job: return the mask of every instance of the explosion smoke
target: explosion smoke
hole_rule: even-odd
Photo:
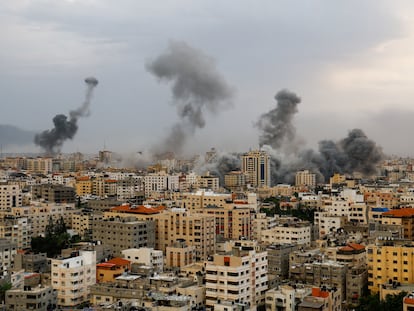
[[[278,92],[275,96],[277,103],[277,107],[262,115],[257,123],[257,126],[262,132],[259,138],[260,148],[264,145],[270,146],[274,149],[280,148],[286,139],[291,141],[295,136],[295,128],[292,123],[293,115],[298,112],[297,106],[302,100],[294,93],[285,89]]]
[[[232,96],[232,89],[217,71],[213,60],[199,51],[182,42],[170,42],[168,50],[146,65],[148,71],[161,80],[164,80],[172,84],[173,103],[177,106],[177,110],[181,121],[173,126],[171,132],[162,145],[156,147],[158,153],[169,151],[176,153],[181,153],[188,136],[192,135],[197,128],[203,128],[205,125],[204,110],[208,110],[211,113],[216,113],[225,107],[229,102]]]
[[[89,109],[93,93],[93,89],[97,86],[98,80],[92,76],[85,79],[87,87],[84,103],[77,109],[69,112],[70,119],[66,115],[60,114],[56,115],[53,119],[54,126],[51,130],[47,130],[35,135],[34,142],[45,150],[49,154],[53,154],[59,151],[63,144],[68,139],[72,139],[78,130],[78,126],[77,124],[79,117],[85,117],[89,115]]]
[[[329,140],[324,140],[319,142],[319,152],[309,149],[304,149],[297,151],[294,155],[285,156],[285,142],[295,141],[295,128],[292,123],[293,116],[297,111],[297,104],[300,103],[300,98],[295,94],[286,90],[281,90],[275,97],[277,101],[277,107],[269,112],[262,115],[256,125],[261,131],[259,138],[261,148],[271,156],[271,172],[273,184],[284,182],[292,183],[294,181],[295,173],[300,170],[309,170],[316,174],[318,182],[323,182],[329,179],[334,173],[347,174],[351,174],[355,172],[361,173],[366,176],[374,174],[376,170],[376,166],[383,158],[382,149],[373,141],[369,139],[361,129],[354,129],[349,132],[347,137],[337,142]]]

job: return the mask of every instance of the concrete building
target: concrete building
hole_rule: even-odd
[[[289,261],[290,253],[300,248],[298,244],[273,244],[266,247],[266,250],[268,254],[268,273],[274,275],[277,281],[289,279]]]
[[[17,217],[26,217],[28,221],[31,226],[31,236],[35,237],[40,236],[44,236],[46,227],[49,223],[51,218],[53,222],[55,222],[62,218],[64,221],[67,228],[71,228],[72,222],[72,216],[76,211],[73,203],[71,204],[50,203],[32,202],[32,204],[28,206],[24,206],[16,208],[12,208],[10,214]]]
[[[214,191],[218,191],[220,186],[219,183],[219,177],[214,175],[210,175],[210,173],[208,173],[206,174],[201,176],[197,176],[197,183],[198,189],[208,189]]]
[[[173,245],[166,248],[166,267],[171,269],[172,268],[180,268],[191,264],[195,261],[196,255],[196,250],[194,246],[190,246],[186,244],[185,240],[177,240]]]
[[[302,170],[304,171],[300,171],[296,172],[295,177],[295,186],[299,186],[300,187],[304,186],[313,188],[314,187],[316,186],[316,174],[313,173],[308,170]]]
[[[31,226],[26,217],[18,217],[8,216],[0,220],[0,238],[5,238],[16,244],[18,249],[25,249],[30,248],[31,244],[31,236],[30,234],[31,230]]]
[[[92,251],[79,251],[75,256],[61,259],[51,259],[51,285],[57,292],[57,305],[61,307],[74,307],[79,305],[84,302],[88,301],[89,288],[88,287],[96,283],[96,252]]]
[[[293,281],[301,282],[305,284],[310,284],[316,286],[328,286],[334,288],[339,289],[341,302],[345,300],[346,294],[346,277],[348,266],[344,264],[338,262],[326,260],[327,261],[315,261],[310,263],[306,263],[300,264],[291,263],[290,270],[290,279]]]
[[[298,306],[298,311],[341,311],[342,309],[341,292],[336,288],[331,288],[323,287],[319,288],[315,286],[312,290],[312,295],[304,298],[302,302]]]
[[[248,303],[253,310],[260,305],[264,305],[265,301],[265,293],[267,289],[268,274],[267,271],[267,252],[256,252],[252,247],[235,247],[231,254],[225,255],[216,254],[211,261],[206,261],[206,306],[211,308],[219,301],[228,301],[238,303]]]
[[[11,311],[32,310],[43,311],[54,310],[56,306],[57,302],[57,292],[50,286],[37,286],[33,287],[29,286],[24,286],[24,288],[14,288],[7,291],[5,298],[5,304],[6,310]]]
[[[247,178],[247,174],[244,173],[240,171],[233,171],[226,174],[225,173],[224,180],[224,187],[234,192],[237,191],[241,191],[245,189],[246,187],[247,181],[246,183]]]
[[[290,285],[281,285],[276,288],[268,290],[266,293],[266,311],[297,311],[297,305],[307,296],[311,295],[313,289],[309,286],[294,285],[294,287]]]
[[[17,244],[6,238],[0,238],[0,275],[2,276],[6,275],[9,271],[10,269],[14,268],[14,265],[15,257],[17,253]]]
[[[111,218],[93,221],[93,239],[100,241],[111,248],[113,256],[122,257],[122,250],[131,248],[150,247],[155,247],[155,223],[152,221],[140,221],[135,217],[129,217],[123,217]]]
[[[33,173],[38,173],[47,174],[52,172],[53,168],[52,158],[50,157],[39,157],[35,158],[25,158],[23,168],[27,170],[28,172]]]
[[[22,194],[19,186],[15,184],[11,184],[11,185],[3,183],[1,184],[0,185],[0,211],[7,211],[14,207],[20,207],[22,204]]]
[[[384,241],[376,245],[372,244],[367,246],[368,278],[368,289],[373,293],[377,293],[383,284],[392,283],[410,284],[414,283],[414,268],[412,264],[414,260],[414,244],[394,241]]]
[[[32,186],[32,195],[33,199],[40,199],[44,200],[48,202],[61,203],[61,204],[68,203],[75,203],[76,192],[74,188],[61,185],[45,184],[41,184],[43,185],[38,185]]]
[[[157,222],[157,246],[156,248],[166,252],[168,246],[172,246],[178,240],[184,241],[187,245],[195,247],[195,260],[206,260],[209,256],[215,252],[215,218],[210,215],[206,215],[198,213],[192,213],[183,209],[171,209],[154,216]]]
[[[96,266],[96,283],[114,282],[116,278],[127,272],[131,270],[131,262],[125,259],[117,257],[102,263],[98,263]]]
[[[164,267],[163,252],[160,250],[155,250],[152,248],[142,247],[140,248],[133,248],[122,250],[122,254],[124,258],[134,263],[143,264],[143,265],[152,267],[154,271],[159,273],[164,271]]]
[[[271,229],[263,230],[261,234],[260,241],[266,244],[275,244],[273,243],[282,244],[295,244],[306,245],[310,246],[311,240],[311,224],[308,222],[293,221],[295,222],[288,222],[280,223]]]
[[[81,237],[88,239],[92,238],[93,222],[103,220],[103,217],[104,219],[103,213],[99,212],[92,213],[78,210],[79,211],[77,211],[71,215],[71,229],[74,231]]]
[[[255,151],[251,151],[242,155],[242,173],[245,173],[247,176],[247,183],[256,188],[265,187],[270,187],[271,178],[270,171],[270,156],[266,152],[257,150]]]
[[[403,238],[409,240],[414,241],[414,208],[400,208],[402,209],[392,210],[382,213],[381,218],[381,223],[385,225],[397,225],[403,227]]]

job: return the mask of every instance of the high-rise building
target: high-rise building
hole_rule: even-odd
[[[254,187],[260,188],[258,187],[270,186],[270,156],[264,151],[257,150],[255,151],[251,151],[242,155],[242,172],[247,174],[247,183]]]

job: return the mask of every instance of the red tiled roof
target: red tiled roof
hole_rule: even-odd
[[[116,257],[106,262],[107,263],[109,263],[121,266],[125,265],[129,265],[131,263],[130,261],[119,257]]]
[[[348,243],[347,246],[341,248],[338,250],[344,251],[348,251],[361,250],[365,249],[365,246],[360,244],[352,243]]]
[[[140,205],[141,206],[135,206],[131,207],[130,205],[120,205],[122,206],[118,206],[111,208],[111,211],[119,212],[124,213],[145,214],[149,215],[152,214],[157,214],[164,210],[167,207],[163,206],[152,207]]]
[[[414,208],[403,208],[399,209],[391,210],[382,214],[382,217],[386,216],[395,217],[400,217],[398,218],[405,217],[413,217],[414,215]]]
[[[312,296],[315,297],[327,298],[329,296],[329,292],[325,291],[323,291],[319,288],[318,287],[314,287],[313,289],[312,287]]]
[[[404,299],[404,303],[407,304],[414,305],[414,299],[412,298],[407,298],[409,297],[405,298]]]

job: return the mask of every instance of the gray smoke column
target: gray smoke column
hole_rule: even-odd
[[[85,99],[81,107],[69,112],[69,118],[63,114],[56,115],[53,119],[54,128],[47,130],[35,135],[34,142],[45,150],[49,154],[53,154],[59,151],[63,144],[68,139],[72,139],[78,130],[77,122],[80,117],[85,117],[89,115],[89,109],[93,93],[93,89],[97,86],[98,80],[92,76],[85,79],[87,87]]]
[[[278,92],[275,96],[278,105],[273,109],[266,113],[261,115],[256,125],[261,131],[259,138],[260,147],[267,145],[275,149],[279,149],[286,140],[293,140],[295,136],[295,128],[292,123],[293,117],[298,111],[297,106],[302,100],[294,93],[285,89]]]
[[[183,42],[178,42],[172,41],[169,45],[167,51],[145,65],[147,70],[159,79],[171,84],[173,98],[173,102],[176,106],[180,122],[174,125],[171,132],[161,146],[156,146],[157,152],[171,151],[177,153],[181,152],[188,137],[192,135],[197,128],[203,128],[206,122],[204,114],[206,110],[211,113],[217,113],[228,105],[233,93],[232,89],[217,70],[214,61],[199,50],[195,49]]]

